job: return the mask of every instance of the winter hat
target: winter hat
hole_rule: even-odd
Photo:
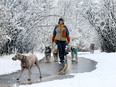
[[[63,21],[64,24],[64,19],[63,18],[59,18],[58,24],[60,21]]]

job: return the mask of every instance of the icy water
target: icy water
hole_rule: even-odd
[[[80,57],[79,59],[78,57],[78,63],[72,63],[70,58],[68,58],[68,68],[66,74],[67,75],[60,75],[54,78],[50,79],[43,80],[42,82],[55,80],[56,79],[63,79],[75,77],[74,76],[69,74],[72,73],[79,73],[90,72],[96,69],[96,66],[97,62],[92,60]],[[54,62],[48,63],[45,62],[45,59],[43,59],[40,63],[40,67],[42,72],[42,76],[43,78],[49,76],[58,71],[61,67],[61,65],[57,63]],[[12,85],[17,83],[17,82],[16,80],[19,75],[19,72],[15,72],[17,73],[14,73],[7,75],[0,76],[0,87],[12,87]],[[35,81],[39,79],[39,72],[37,68],[35,67],[33,67],[32,72],[32,78],[33,82],[35,79]],[[28,72],[27,70],[25,71],[24,72],[21,79],[19,80],[22,82],[27,80],[28,78]]]

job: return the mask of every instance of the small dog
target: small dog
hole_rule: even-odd
[[[34,64],[38,67],[40,75],[40,81],[42,77],[41,72],[39,65],[39,62],[36,56],[37,55],[32,54],[28,56],[23,55],[18,53],[19,54],[17,54],[11,59],[14,60],[20,60],[21,62],[21,71],[19,76],[20,77],[16,79],[19,80],[21,77],[24,70],[24,69],[28,69],[29,73],[29,77],[28,81],[31,81],[31,68],[32,68]]]
[[[71,52],[72,58],[72,62],[77,62],[78,60],[78,51],[77,46],[71,46]]]
[[[50,63],[51,55],[51,50],[50,46],[46,47],[45,48],[45,56],[47,63]]]
[[[66,45],[65,50],[65,55],[69,54],[70,51],[71,53],[71,49],[70,45]]]
[[[58,51],[57,44],[53,49],[53,53],[54,61],[57,62],[58,62]]]

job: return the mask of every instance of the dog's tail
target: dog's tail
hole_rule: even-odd
[[[39,66],[39,62],[37,58],[36,59],[35,63],[39,70],[40,76],[40,81],[42,77],[42,75],[41,70]]]

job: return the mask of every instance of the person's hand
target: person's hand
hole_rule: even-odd
[[[56,45],[57,44],[57,40],[55,40]]]
[[[55,40],[55,36],[53,34],[52,38],[52,42],[53,44]]]
[[[68,43],[70,43],[70,36],[68,36],[67,39]]]

